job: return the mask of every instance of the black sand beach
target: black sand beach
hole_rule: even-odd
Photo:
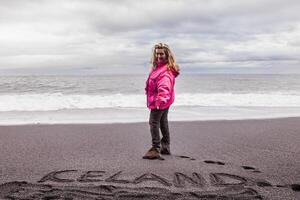
[[[300,199],[300,118],[285,118],[283,119],[248,120],[188,122],[170,122],[171,134],[171,156],[163,156],[165,160],[146,160],[141,158],[150,147],[150,136],[148,123],[114,124],[41,125],[0,126],[0,199],[169,199]]]

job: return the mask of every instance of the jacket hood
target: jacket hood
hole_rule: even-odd
[[[155,72],[157,70],[165,70],[168,68],[166,67],[162,68],[162,67],[167,65],[167,63],[158,63],[157,61],[156,66],[155,70],[154,68]],[[180,71],[177,71],[173,68],[170,69],[170,70],[175,77],[177,77],[180,73]]]
[[[180,73],[180,71],[177,71],[173,69],[171,69],[172,72],[175,77],[177,77]]]

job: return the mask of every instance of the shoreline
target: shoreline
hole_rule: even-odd
[[[132,125],[145,124],[149,125],[147,121],[135,121],[133,122],[105,122],[101,123],[97,122],[91,123],[88,122],[84,123],[42,123],[22,124],[0,124],[0,130],[1,128],[2,127],[15,127],[25,126],[23,127],[30,126],[80,126],[97,125],[101,126],[102,125]],[[214,123],[223,122],[234,122],[255,121],[264,121],[281,120],[300,119],[300,116],[293,116],[291,117],[283,117],[263,118],[255,118],[235,119],[218,119],[198,120],[190,120],[186,121],[180,120],[176,121],[172,120],[173,121],[169,120],[169,123],[175,124],[178,123],[203,123],[210,122]]]
[[[18,111],[0,112],[0,125],[14,125],[37,124],[106,124],[125,123],[148,122],[149,112],[148,108],[103,108],[101,109],[74,109],[51,111]],[[206,121],[229,120],[238,120],[261,119],[270,119],[294,117],[300,117],[300,107],[207,107],[187,106],[185,107],[171,107],[169,114],[169,121]]]

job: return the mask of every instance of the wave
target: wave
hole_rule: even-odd
[[[146,100],[145,95],[139,94],[126,94],[96,95],[74,94],[50,93],[39,94],[18,94],[0,95],[0,111],[47,111],[69,109],[82,109],[105,108],[116,108],[145,107],[146,105]],[[193,94],[189,93],[185,93],[177,94],[174,106],[220,106],[237,107],[241,106],[252,107],[300,107],[300,94],[288,94],[277,92],[275,93],[265,93],[267,94],[255,93],[240,94],[230,93],[197,93]]]

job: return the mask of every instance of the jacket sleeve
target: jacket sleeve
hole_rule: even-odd
[[[160,107],[168,102],[168,101],[171,97],[171,93],[172,81],[172,77],[167,73],[165,74],[163,74],[162,77],[158,80],[157,85],[157,92],[158,90],[157,96],[155,101],[155,105],[156,107]]]
[[[147,96],[148,90],[149,78],[148,78],[145,84],[145,93]]]

